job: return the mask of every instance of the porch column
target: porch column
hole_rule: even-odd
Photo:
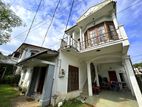
[[[89,96],[92,96],[93,95],[92,90],[92,86],[91,73],[90,62],[87,62],[87,71],[88,83],[88,92]]]
[[[95,65],[95,69],[96,79],[97,86],[100,86],[99,82],[98,73],[97,65]]]
[[[139,107],[141,107],[142,103],[142,93],[141,92],[138,84],[133,70],[131,60],[130,62],[130,58],[128,55],[127,58],[126,56],[124,60],[125,64],[125,65],[128,71],[126,71],[128,75],[128,76],[130,79],[131,84],[136,98],[138,103]]]
[[[68,35],[67,38],[68,39],[67,42],[68,40],[67,45],[70,46],[70,35]]]
[[[54,80],[53,78],[54,76],[54,71],[55,65],[50,65],[50,63],[47,69],[45,78],[44,83],[43,90],[42,91],[42,95],[40,101],[42,107],[43,107],[47,106],[50,102],[52,94],[52,88]]]
[[[22,82],[25,75],[25,71],[23,69],[20,74],[21,75],[19,83],[19,87],[21,85],[21,81]]]
[[[24,87],[28,88],[31,80],[32,72],[32,68],[27,68],[24,80],[23,81],[22,87]]]

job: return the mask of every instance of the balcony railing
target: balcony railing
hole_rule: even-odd
[[[86,40],[81,42],[76,40],[72,38],[70,38],[70,36],[65,37],[67,38],[62,39],[62,43],[61,46],[62,48],[71,47],[77,49],[79,52],[79,50],[83,50],[90,47],[94,47],[102,44],[107,43],[112,41],[121,39],[120,37],[119,39],[117,32],[115,31],[117,30],[113,31],[101,34],[98,36],[94,37],[87,39],[89,38],[85,38],[85,39]]]
[[[68,35],[67,37],[63,38],[61,43],[61,47],[64,48],[71,47],[75,49],[80,50],[79,47],[79,42],[74,39],[69,37]]]

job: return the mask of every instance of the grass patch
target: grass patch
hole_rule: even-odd
[[[0,85],[0,107],[11,107],[11,101],[10,100],[15,97],[19,95],[19,93],[15,90],[14,89],[12,86],[8,85]]]
[[[83,104],[79,101],[75,99],[71,100],[69,100],[64,102],[63,107],[82,107]]]

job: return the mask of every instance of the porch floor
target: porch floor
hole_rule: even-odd
[[[132,96],[131,92],[127,91],[126,93],[126,91],[124,92],[118,91],[120,92],[112,91],[105,91],[107,90],[100,92],[99,95],[95,95],[87,98],[85,102],[90,105],[94,106],[95,107],[138,107],[137,101],[136,101],[135,97]]]

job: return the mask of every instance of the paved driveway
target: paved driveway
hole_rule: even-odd
[[[136,99],[132,96],[131,92],[123,92],[119,91],[121,92],[111,91],[102,91],[99,95],[95,96],[97,95],[88,98],[86,101],[86,103],[90,104],[96,107],[138,107],[138,105]]]
[[[24,96],[21,96],[17,97],[11,100],[12,104],[12,107],[40,107],[39,102],[37,101],[35,101]]]

